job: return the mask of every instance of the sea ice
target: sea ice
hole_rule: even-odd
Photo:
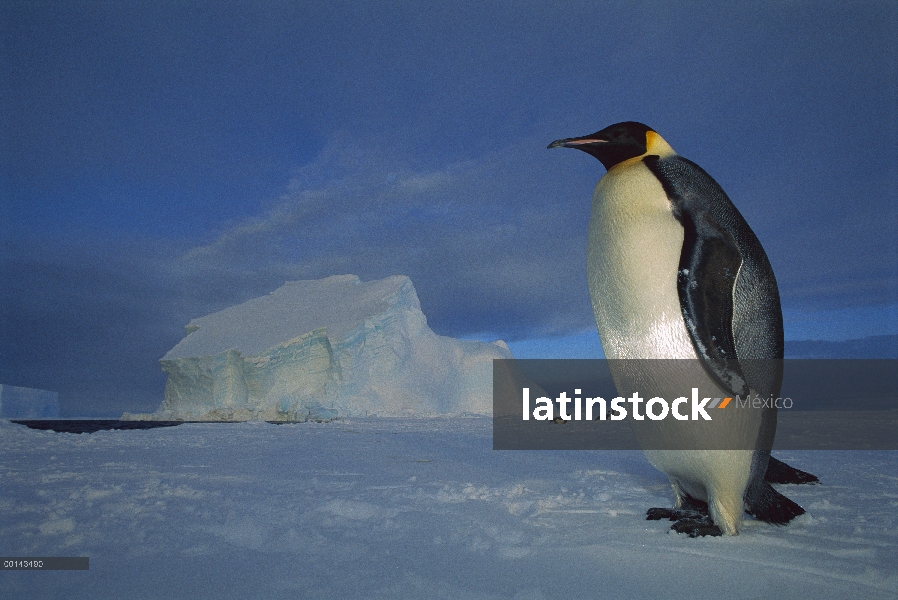
[[[202,423],[140,431],[104,431],[81,435],[32,430],[0,419],[0,546],[5,557],[89,557],[89,571],[0,572],[0,596],[7,598],[128,598],[176,600],[184,598],[507,600],[585,598],[692,600],[698,598],[825,600],[894,600],[898,595],[898,537],[895,532],[898,462],[895,451],[788,451],[778,457],[821,477],[821,484],[780,488],[809,512],[781,528],[747,517],[738,537],[693,539],[669,530],[670,522],[645,521],[645,508],[669,503],[670,483],[636,451],[493,451],[491,417],[349,419],[277,426],[261,422],[230,424]]]
[[[490,414],[492,406],[492,359],[512,357],[505,342],[484,343],[437,336],[428,326],[411,279],[402,275],[364,283],[355,275],[340,275],[318,280],[289,282],[270,294],[191,321],[186,327],[187,336],[161,359],[161,367],[168,375],[164,401],[154,415],[123,415],[127,418],[206,420],[274,420],[297,421],[345,416],[432,416],[468,413]]]

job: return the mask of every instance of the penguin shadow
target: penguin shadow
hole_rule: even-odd
[[[685,533],[691,538],[723,535],[722,531],[713,521],[710,516],[707,503],[691,497],[686,496],[680,508],[649,508],[646,514],[646,520],[668,520],[674,522],[670,529],[679,533]],[[790,466],[770,456],[764,480],[767,484],[818,484],[820,478]],[[789,501],[791,505],[788,513],[778,514],[752,515],[761,520],[779,526],[785,525],[793,518],[805,512],[800,506]]]

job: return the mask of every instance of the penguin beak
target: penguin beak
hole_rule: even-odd
[[[607,143],[608,140],[601,139],[594,136],[594,135],[580,137],[560,139],[553,142],[546,148],[549,149],[558,147],[575,148],[579,146],[598,143]]]

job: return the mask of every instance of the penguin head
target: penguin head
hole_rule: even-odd
[[[560,139],[551,143],[548,148],[562,147],[573,148],[583,151],[595,157],[609,170],[616,165],[629,159],[649,154],[655,154],[662,156],[673,154],[672,148],[651,128],[641,123],[629,121],[612,125],[592,134],[579,137]]]

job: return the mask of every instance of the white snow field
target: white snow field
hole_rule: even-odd
[[[88,571],[0,571],[0,598],[420,598],[425,599],[683,598],[895,598],[898,591],[898,452],[796,451],[778,453],[779,458],[821,477],[822,485],[778,487],[809,511],[784,528],[747,519],[737,537],[692,539],[668,531],[669,522],[644,520],[646,508],[671,504],[666,477],[652,468],[639,451],[492,451],[490,418],[356,419],[276,425],[263,422],[190,424],[149,430],[68,434],[32,430],[3,420],[0,426],[0,556],[88,556]]]

